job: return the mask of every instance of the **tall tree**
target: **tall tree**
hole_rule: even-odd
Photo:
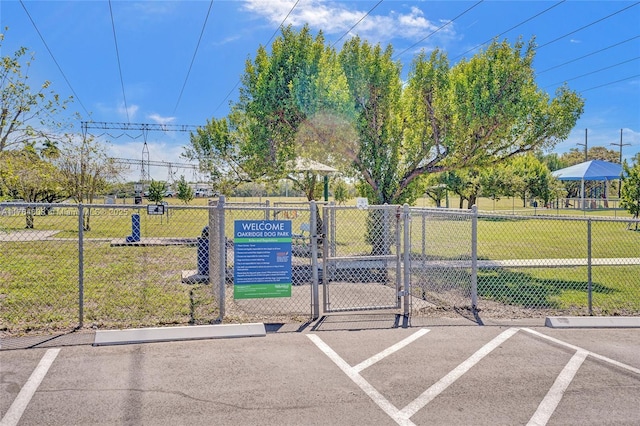
[[[91,211],[90,206],[94,201],[95,197],[107,189],[110,183],[114,182],[123,170],[108,157],[105,146],[91,137],[83,137],[79,139],[69,135],[61,150],[60,156],[56,162],[61,172],[63,185],[68,193],[76,202],[89,205],[84,214],[83,221],[83,227],[85,231],[90,231],[90,225]]]
[[[253,62],[247,61],[238,103],[231,107],[234,113],[230,116],[232,127],[239,132],[238,144],[239,154],[243,158],[244,169],[253,178],[264,176],[275,178],[283,176],[286,172],[286,163],[295,158],[295,139],[299,127],[307,118],[312,109],[315,96],[314,80],[317,75],[322,54],[325,48],[322,32],[313,38],[307,25],[297,32],[290,26],[282,29],[281,36],[274,40],[269,53],[265,47],[260,46]]]
[[[563,85],[552,99],[536,85],[532,66],[535,50],[533,41],[526,45],[520,40],[513,47],[506,42],[495,41],[486,50],[450,67],[444,53],[436,50],[428,57],[424,54],[418,55],[413,63],[403,98],[405,113],[405,128],[402,152],[409,153],[397,179],[400,183],[393,199],[402,199],[404,192],[419,175],[470,166],[479,167],[498,162],[524,152],[551,147],[567,137],[583,110],[583,99]]]
[[[23,46],[10,56],[2,56],[0,66],[0,152],[10,149],[17,148],[24,144],[38,140],[43,141],[51,141],[60,140],[62,134],[61,129],[65,124],[53,117],[59,117],[60,111],[65,109],[72,98],[61,99],[59,95],[50,88],[51,84],[48,80],[43,82],[35,90],[31,88],[29,80],[29,69],[34,56]],[[4,34],[0,34],[0,51],[4,38]]]
[[[368,198],[371,203],[380,204],[404,201],[398,192],[401,183],[398,178],[398,169],[401,158],[402,120],[400,100],[402,91],[402,83],[400,77],[400,64],[392,60],[393,49],[389,45],[385,50],[379,45],[372,45],[358,37],[354,37],[345,43],[339,55],[339,59],[348,83],[354,112],[354,123],[357,134],[358,148],[342,151],[343,155],[350,156],[361,181],[359,187],[362,194]]]

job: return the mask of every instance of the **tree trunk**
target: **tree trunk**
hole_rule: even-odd
[[[26,229],[33,229],[34,227],[34,223],[33,208],[31,207],[27,207],[26,210]]]
[[[91,231],[90,220],[91,215],[90,214],[91,210],[89,209],[88,208],[84,214],[83,221],[83,231]]]

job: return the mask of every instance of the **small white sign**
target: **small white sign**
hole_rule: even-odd
[[[150,215],[163,215],[165,206],[163,205],[147,205],[147,214]]]
[[[368,207],[368,199],[366,198],[356,198],[356,207],[359,209],[367,209]]]

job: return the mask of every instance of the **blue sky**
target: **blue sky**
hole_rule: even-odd
[[[227,1],[29,1],[1,0],[0,21],[5,35],[1,55],[10,55],[21,45],[37,54],[29,72],[32,86],[45,80],[51,81],[53,89],[63,96],[76,95],[72,110],[81,113],[83,121],[201,125],[213,117],[219,118],[228,114],[228,102],[236,100],[238,83],[247,59],[252,59],[259,45],[268,45],[282,23],[296,27],[308,23],[314,32],[322,30],[328,42],[339,46],[354,33],[374,43],[391,44],[406,73],[413,57],[420,50],[444,49],[453,63],[471,55],[496,36],[514,42],[520,36],[527,40],[534,36],[538,44],[535,65],[539,87],[551,93],[564,81],[586,98],[585,111],[568,140],[556,146],[555,152],[565,152],[572,148],[583,149],[586,128],[588,147],[601,146],[618,151],[622,128],[623,157],[628,158],[640,151],[640,4],[628,1],[378,1],[265,0]],[[146,136],[151,161],[186,162],[179,157],[188,141],[188,132],[149,132]],[[144,136],[139,132],[90,130],[97,136],[111,142],[110,154],[115,157],[141,159]],[[151,170],[156,179],[167,179],[167,172],[160,169]],[[190,170],[177,170],[188,179],[195,179]]]

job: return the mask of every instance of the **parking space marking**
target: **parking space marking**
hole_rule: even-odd
[[[390,355],[408,345],[430,331],[427,329],[420,329],[420,330],[399,342],[364,361],[353,367],[355,371],[360,372],[370,366]]]
[[[608,363],[635,373],[640,375],[640,369],[623,363],[599,354],[589,351],[585,349],[552,337],[531,329],[527,328],[522,328],[522,330],[542,338],[553,342],[560,345],[573,349],[577,351],[583,351],[592,357]]]
[[[0,426],[16,426],[29,403],[48,371],[60,351],[60,348],[47,350],[38,365],[20,391],[18,395],[8,410],[0,421]]]
[[[580,367],[588,355],[588,351],[578,350],[556,379],[544,398],[538,407],[536,411],[528,423],[528,426],[542,426],[546,425],[560,402],[565,392],[575,376]]]
[[[404,418],[396,407],[391,403],[370,384],[352,367],[345,361],[318,336],[314,334],[307,334],[308,338],[324,353],[357,385],[389,416],[400,425],[405,426],[414,426],[416,425],[407,418]]]
[[[508,339],[518,332],[519,328],[509,328],[497,336],[486,344],[444,377],[430,387],[422,394],[402,410],[402,414],[408,418],[412,417],[416,413],[446,389],[487,355]]]
[[[318,336],[313,334],[308,334],[307,337],[323,352],[355,383],[388,415],[399,425],[416,426],[410,418],[446,389],[487,355],[519,331],[519,328],[509,328],[497,336],[477,351],[457,367],[429,388],[422,394],[400,411],[360,375],[360,371],[392,353],[402,348],[428,332],[416,333],[356,366],[352,367],[345,361]]]

